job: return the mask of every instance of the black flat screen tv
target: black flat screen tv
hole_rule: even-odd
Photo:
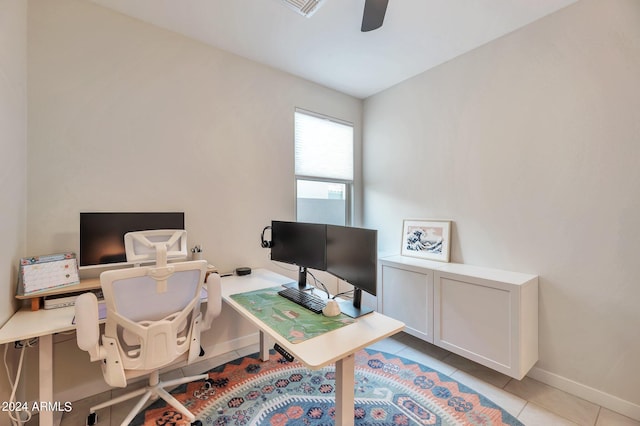
[[[184,212],[80,212],[80,266],[106,265],[126,263],[126,257],[124,243],[124,236],[127,232],[160,229],[185,229]]]

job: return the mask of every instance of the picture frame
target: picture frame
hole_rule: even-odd
[[[403,226],[401,255],[444,262],[449,262],[450,257],[451,233],[451,221],[445,220],[403,220]]]

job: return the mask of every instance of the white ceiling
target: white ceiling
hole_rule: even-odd
[[[90,0],[96,3],[136,18],[176,32],[219,48],[304,78],[359,98],[365,98],[532,22],[578,0],[390,0],[383,27],[368,33],[360,32],[364,0],[326,0],[310,18],[303,17],[283,4],[283,0]]]

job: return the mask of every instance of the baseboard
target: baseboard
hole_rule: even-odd
[[[206,356],[204,357],[209,358],[221,355],[253,345],[259,344],[259,333],[255,333],[250,335],[237,338],[223,342],[203,346]]]
[[[109,391],[112,389],[105,381],[102,375],[92,378],[88,378],[82,385],[71,388],[68,388],[58,392],[54,392],[54,401],[69,402],[74,402],[80,400],[89,396],[96,395],[103,392]]]
[[[640,405],[627,401],[615,396],[601,391],[540,368],[534,366],[526,376],[541,382],[608,409],[621,414],[635,420],[640,421]]]

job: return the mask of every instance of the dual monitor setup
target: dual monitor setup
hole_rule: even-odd
[[[262,246],[271,249],[271,260],[299,266],[299,274],[297,286],[299,291],[307,291],[307,268],[325,271],[345,281],[354,287],[353,304],[340,303],[341,312],[352,317],[357,317],[373,311],[361,305],[362,291],[376,296],[377,246],[377,231],[368,229],[335,225],[278,221],[271,221],[271,241],[265,241],[263,231]]]
[[[295,265],[299,267],[298,290],[302,291],[307,289],[307,268],[325,271],[345,281],[354,287],[353,303],[342,303],[340,307],[342,312],[352,317],[357,317],[372,311],[361,305],[362,290],[376,296],[377,246],[377,231],[368,229],[325,224],[278,221],[271,221],[271,241],[264,241],[264,230],[262,237],[262,246],[271,249],[271,260]],[[79,259],[80,267],[127,265],[124,236],[127,232],[158,229],[185,229],[185,212],[80,212],[80,246]]]

